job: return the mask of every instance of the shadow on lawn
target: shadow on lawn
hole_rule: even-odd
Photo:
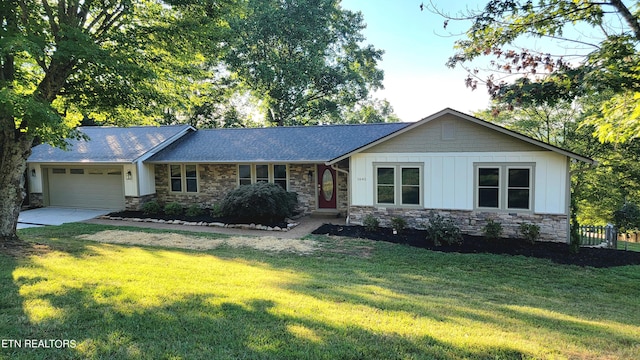
[[[211,304],[217,299],[207,296],[194,295],[157,307],[130,312],[121,312],[107,305],[94,303],[91,289],[67,289],[63,294],[43,296],[54,306],[62,308],[65,314],[63,321],[31,325],[30,338],[45,339],[64,337],[78,341],[78,347],[74,349],[15,349],[11,352],[1,352],[15,358],[102,358],[127,359],[134,358],[157,359],[163,358],[214,359],[323,359],[369,359],[420,358],[454,359],[465,358],[481,358],[499,356],[503,358],[521,358],[525,355],[512,349],[494,348],[473,352],[466,351],[428,337],[409,339],[393,334],[377,334],[354,325],[339,327],[301,317],[276,315],[272,311],[274,304],[271,300],[257,299],[242,304],[223,302],[217,305]],[[63,336],[59,328],[67,328]]]
[[[15,359],[52,358],[60,359],[83,358],[132,358],[157,359],[161,358],[216,359],[256,358],[289,359],[361,359],[428,358],[448,359],[497,357],[506,358],[521,358],[527,355],[506,347],[493,347],[473,350],[463,349],[428,336],[407,337],[387,332],[376,332],[346,321],[336,324],[321,321],[308,314],[298,316],[282,314],[274,300],[255,298],[240,303],[226,301],[213,290],[209,293],[183,296],[176,299],[167,294],[167,300],[160,305],[147,306],[137,303],[138,299],[127,299],[122,289],[112,284],[74,283],[50,290],[21,296],[21,288],[48,281],[46,276],[21,276],[14,280],[12,274],[16,268],[38,268],[38,256],[15,258],[0,254],[1,270],[3,320],[0,334],[3,339],[33,340],[61,339],[75,340],[77,348],[0,348],[0,358],[5,356]],[[55,314],[35,321],[25,307],[38,307],[32,302],[39,302],[55,310]],[[75,257],[82,257],[82,251],[74,247]],[[310,296],[324,296],[307,289]],[[355,297],[347,300],[357,302]],[[145,250],[152,253],[156,250]]]
[[[20,277],[14,281],[12,275],[14,268],[39,267],[38,257],[11,258],[0,254],[2,274],[2,316],[7,318],[0,326],[2,338],[75,339],[79,346],[74,349],[0,349],[0,357],[23,358],[249,358],[297,359],[418,358],[456,359],[463,358],[525,358],[536,356],[510,346],[459,347],[431,336],[403,336],[390,332],[374,331],[364,325],[346,321],[328,322],[313,314],[285,315],[274,300],[256,297],[242,302],[229,302],[214,288],[205,294],[194,294],[178,297],[169,293],[161,305],[146,306],[122,297],[122,289],[112,284],[84,283],[53,290],[30,299],[20,297],[20,288],[46,281],[46,277]],[[540,273],[537,260],[521,257],[515,260],[517,268],[508,268],[498,256],[487,262],[484,255],[447,254],[432,252],[417,252],[409,247],[386,244],[374,249],[370,257],[354,266],[350,247],[358,247],[360,243],[355,242],[334,253],[328,252],[306,257],[277,256],[259,251],[242,251],[242,258],[248,265],[295,273],[304,272],[304,280],[281,285],[284,289],[318,300],[330,306],[344,304],[369,309],[372,319],[394,313],[409,313],[415,321],[425,318],[463,328],[470,323],[519,332],[525,337],[528,328],[544,334],[540,338],[559,338],[583,351],[637,344],[639,337],[618,331],[606,325],[617,322],[637,329],[637,317],[617,314],[597,314],[598,320],[582,320],[580,307],[592,306],[592,299],[580,298],[591,290],[581,287],[579,276],[586,275],[583,268],[550,266]],[[61,315],[42,322],[32,322],[23,309],[23,301],[35,299],[51,305]],[[78,259],[103,255],[93,250],[94,243],[67,241],[57,244],[54,239],[51,246]],[[223,259],[238,260],[238,252],[213,251],[199,256],[213,256]],[[160,258],[159,252],[176,250],[140,248],[151,256]],[[623,287],[631,285],[631,278],[610,292],[624,295]],[[567,283],[556,280],[567,277],[576,281]],[[469,283],[477,285],[477,292],[469,288]],[[501,272],[500,281],[496,281],[495,272]],[[515,266],[511,258],[506,265]],[[325,247],[336,245],[326,241]]]

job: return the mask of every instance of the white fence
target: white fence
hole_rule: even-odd
[[[580,240],[580,246],[598,246],[616,249],[617,248],[618,234],[617,229],[613,225],[601,226],[580,226],[579,230]]]

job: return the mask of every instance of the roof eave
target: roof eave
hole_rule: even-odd
[[[196,159],[198,160],[162,160],[144,161],[148,164],[323,164],[328,163],[329,159],[301,159],[297,160],[277,159],[271,159],[249,160],[245,159],[229,160]]]

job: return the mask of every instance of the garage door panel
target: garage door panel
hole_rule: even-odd
[[[64,172],[59,167],[51,171],[49,177],[49,194],[50,204],[54,206],[62,206],[92,208],[119,209],[124,208],[124,196],[122,176],[122,171],[109,168],[100,169],[102,168],[65,169]]]

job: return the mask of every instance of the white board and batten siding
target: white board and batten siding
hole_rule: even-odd
[[[565,155],[539,147],[531,143],[466,120],[451,114],[446,114],[441,117],[425,123],[351,156],[350,170],[352,189],[351,204],[355,206],[375,206],[375,164],[417,164],[423,166],[422,207],[427,209],[474,210],[474,164],[533,164],[533,213],[548,214],[567,214],[568,162]]]
[[[512,163],[534,163],[534,212],[544,214],[566,214],[567,182],[567,162],[564,156],[547,151],[540,152],[480,153],[441,153],[423,154],[401,153],[390,154],[374,153],[365,153],[355,154],[351,159],[352,206],[374,206],[375,182],[374,164],[383,163],[419,164],[423,166],[422,205],[427,209],[474,210],[474,163]]]

